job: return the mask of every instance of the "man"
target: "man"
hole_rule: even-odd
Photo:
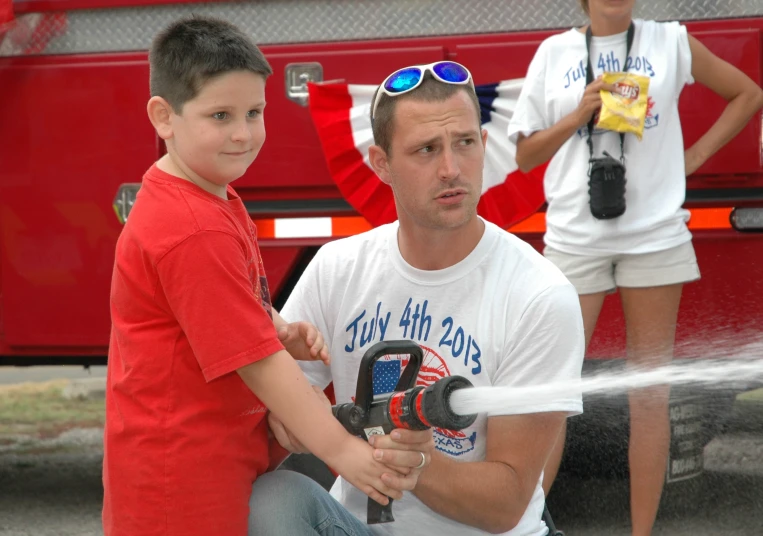
[[[389,76],[374,97],[371,114],[375,144],[369,150],[370,165],[393,192],[399,221],[325,246],[315,256],[280,314],[290,321],[312,321],[325,336],[332,356],[330,368],[318,362],[300,363],[311,382],[320,389],[333,382],[338,404],[352,400],[361,356],[374,342],[407,339],[422,345],[425,355],[418,383],[428,384],[448,375],[463,375],[476,386],[523,386],[579,379],[585,342],[577,293],[559,271],[526,243],[477,216],[476,208],[481,194],[487,132],[480,128],[479,106],[469,71],[452,61],[402,69]],[[520,408],[480,415],[471,427],[458,433],[434,430],[434,446],[426,432],[396,430],[389,436],[372,436],[377,458],[393,467],[412,468],[420,456],[422,472],[412,493],[393,503],[394,523],[366,526],[366,497],[339,477],[331,492],[342,506],[301,477],[282,470],[265,476],[254,488],[251,534],[332,534],[330,526],[351,534],[395,534],[468,535],[485,533],[543,536],[548,531],[541,519],[543,509],[542,470],[567,415],[582,412],[581,397],[560,396],[543,400],[529,400]],[[391,391],[403,364],[397,355],[376,363],[375,395]],[[303,449],[274,417],[270,427],[284,447],[297,452]]]

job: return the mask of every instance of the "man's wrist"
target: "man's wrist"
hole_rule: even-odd
[[[418,492],[422,492],[432,485],[433,481],[436,477],[436,475],[442,473],[442,464],[448,462],[448,459],[436,449],[432,451],[430,462],[422,471],[412,492],[415,494]]]

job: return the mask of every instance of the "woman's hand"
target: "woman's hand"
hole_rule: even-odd
[[[611,91],[615,91],[614,85],[602,82],[601,76],[587,85],[582,98],[575,111],[576,121],[578,128],[587,125],[596,112],[601,108],[602,102],[600,93],[602,90]]]
[[[516,161],[521,171],[527,173],[537,166],[549,161],[561,147],[565,143],[583,126],[587,124],[601,106],[602,102],[600,94],[602,90],[615,91],[614,85],[604,83],[600,77],[586,87],[582,98],[578,106],[559,121],[550,127],[536,132],[529,137],[525,137],[520,134],[517,141]]]

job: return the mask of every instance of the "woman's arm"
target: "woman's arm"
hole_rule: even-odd
[[[593,115],[601,106],[600,90],[614,91],[614,87],[598,78],[587,86],[581,101],[575,110],[547,129],[538,131],[527,137],[520,134],[517,141],[516,161],[521,171],[525,173],[550,160],[564,143],[581,127],[587,124]]]
[[[722,114],[709,130],[693,145],[685,151],[686,176],[691,175],[715,153],[741,131],[753,115],[763,107],[763,90],[745,74],[734,66],[716,56],[694,37],[689,35],[689,43],[692,56],[692,75],[694,79],[725,99],[728,103]]]

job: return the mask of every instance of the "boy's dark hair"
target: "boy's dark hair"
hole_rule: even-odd
[[[149,53],[150,75],[150,96],[159,96],[167,100],[177,114],[181,113],[184,104],[195,97],[207,81],[217,76],[234,71],[248,71],[266,77],[272,74],[272,69],[260,50],[247,35],[234,25],[226,21],[208,17],[195,16],[176,21],[159,33],[154,39]]]
[[[410,92],[394,97],[390,97],[383,93],[378,97],[380,100],[377,106],[375,115],[372,120],[372,130],[375,144],[382,148],[387,155],[389,155],[392,140],[396,103],[404,99],[412,99],[427,102],[441,102],[448,99],[459,91],[465,91],[475,106],[478,124],[480,122],[481,116],[479,101],[474,90],[468,85],[459,85],[443,83],[435,79],[431,73],[427,72],[420,86]]]

